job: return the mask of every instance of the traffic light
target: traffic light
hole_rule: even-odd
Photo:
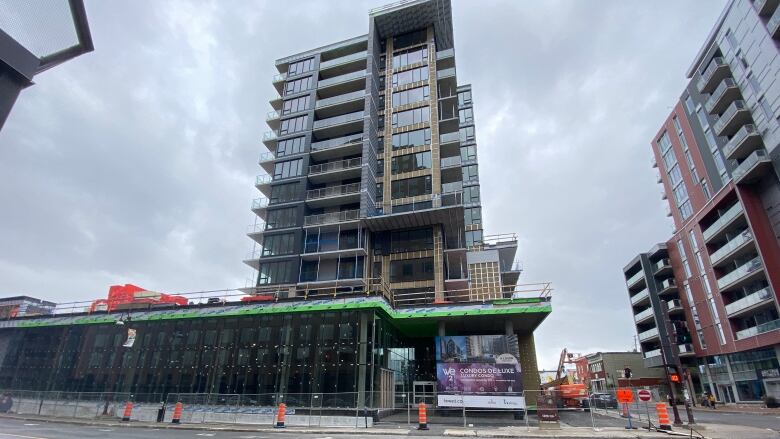
[[[626,367],[624,370],[624,376],[626,379],[630,379],[632,376],[632,371],[630,367]]]
[[[673,382],[678,383],[680,382],[680,378],[679,374],[675,373],[671,374],[670,375],[670,380]]]

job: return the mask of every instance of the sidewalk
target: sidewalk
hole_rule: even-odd
[[[535,428],[526,429],[525,427],[502,427],[495,429],[466,429],[460,428],[448,429],[444,431],[444,436],[459,437],[515,438],[523,437],[524,438],[570,438],[574,437],[608,439],[649,439],[666,438],[675,437],[665,433],[651,432],[644,430],[627,430],[623,428],[605,428],[595,431],[591,428],[583,427],[563,427],[557,430],[547,430]]]
[[[718,412],[729,413],[771,415],[780,416],[780,408],[767,408],[760,404],[732,404],[724,405],[718,404],[715,410],[705,407],[700,406],[692,407],[694,411]]]

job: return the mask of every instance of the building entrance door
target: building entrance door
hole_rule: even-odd
[[[436,406],[437,401],[436,398],[436,382],[432,381],[414,381],[413,386],[413,403],[415,406],[421,402],[425,402],[426,406],[432,407]]]
[[[729,385],[718,385],[718,391],[721,401],[725,403],[731,403],[735,402],[732,387]]]

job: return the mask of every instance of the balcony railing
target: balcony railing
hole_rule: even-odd
[[[362,158],[358,157],[350,159],[330,162],[309,166],[309,176],[314,175],[343,170],[358,168],[362,166]]]
[[[675,280],[670,278],[671,279],[666,279],[661,282],[660,281],[659,287],[660,285],[660,290],[662,291],[676,287],[676,283]]]
[[[277,138],[277,135],[275,131],[268,131],[264,133],[263,138],[263,142],[274,140]]]
[[[726,305],[725,306],[726,313],[730,316],[758,304],[772,300],[773,296],[772,292],[768,286],[763,289],[756,291],[751,294]]]
[[[739,183],[756,165],[762,162],[769,162],[770,160],[764,148],[754,151],[735,168],[732,174],[733,180]]]
[[[355,112],[342,115],[314,121],[313,128],[316,129],[336,125],[347,123],[363,119],[364,115],[364,111]]]
[[[268,122],[272,120],[279,119],[280,117],[280,112],[278,111],[270,111],[269,113],[268,111],[266,118],[266,122]]]
[[[735,335],[737,340],[738,340],[768,332],[780,329],[780,318],[772,321],[766,322],[753,327],[748,328],[740,331],[737,331]]]
[[[631,301],[632,305],[635,305],[640,302],[649,297],[649,293],[648,289],[644,289],[637,294],[631,297]]]
[[[439,135],[439,143],[442,144],[453,142],[458,142],[459,140],[459,132],[450,132],[452,133],[447,133]]]
[[[441,168],[443,168],[455,166],[460,166],[461,164],[461,157],[459,156],[453,156],[449,157],[441,158],[440,163]]]
[[[360,183],[351,183],[351,184],[327,187],[319,189],[307,190],[307,200],[311,200],[331,197],[354,194],[360,192]]]
[[[700,92],[706,91],[711,80],[716,72],[719,68],[723,68],[728,66],[722,57],[715,57],[710,63],[706,70],[702,73],[697,85]]]
[[[336,223],[359,220],[360,216],[360,212],[358,209],[352,210],[305,216],[304,219],[304,226],[310,226]]]
[[[267,207],[269,203],[269,199],[265,197],[261,197],[253,200],[252,206],[252,210],[256,210],[265,208]]]
[[[761,136],[754,124],[746,124],[740,128],[728,142],[724,145],[723,150],[726,157],[730,159],[735,159],[740,157],[732,157],[732,154],[741,147],[748,138],[748,136]]]
[[[730,272],[717,280],[718,288],[722,289],[736,282],[746,276],[762,268],[761,258],[757,256],[753,259]]]
[[[718,103],[723,97],[727,90],[730,89],[737,88],[736,82],[731,78],[725,78],[718,86],[713,92],[710,97],[705,104],[705,107],[708,113],[712,113],[714,108],[716,107]]]
[[[666,267],[670,267],[670,260],[667,258],[663,258],[655,263],[654,266],[655,272],[657,272]]]
[[[652,307],[642,311],[636,314],[634,317],[635,322],[640,322],[646,318],[652,315],[653,315],[653,311]]]
[[[366,70],[357,71],[321,80],[317,84],[318,88],[323,88],[332,85],[362,78],[366,76]]]
[[[686,343],[684,344],[679,344],[678,347],[680,355],[687,355],[694,354],[695,352],[692,344]]]
[[[285,81],[287,77],[287,72],[283,72],[275,75],[272,77],[272,82],[275,83],[283,81]]]
[[[644,353],[644,358],[648,359],[650,358],[657,357],[661,356],[661,350],[659,349],[654,349],[656,350],[649,351]]]
[[[642,341],[655,337],[657,337],[659,334],[658,328],[656,327],[638,334],[639,339]]]
[[[735,100],[715,123],[713,127],[714,131],[719,135],[723,135],[725,129],[732,120],[734,119],[738,112],[744,111],[746,112],[748,111],[747,106],[745,102],[741,100]]]
[[[680,310],[682,309],[682,304],[680,300],[678,299],[674,299],[666,302],[667,310],[671,311]]]
[[[272,176],[267,174],[257,175],[255,185],[258,186],[268,184],[272,181]]]
[[[745,230],[741,233],[733,238],[720,248],[714,252],[710,255],[710,259],[713,265],[717,264],[719,262],[726,256],[731,253],[735,250],[743,245],[753,239],[750,230]]]
[[[444,50],[436,52],[436,59],[438,60],[447,58],[455,56],[454,55],[454,48]]]
[[[326,61],[320,63],[320,70],[322,70],[335,66],[355,61],[362,59],[366,59],[367,55],[367,51],[366,51],[356,53],[347,55],[341,57]]]
[[[356,91],[331,97],[329,98],[321,99],[316,102],[316,108],[320,108],[324,107],[354,100],[364,98],[366,94],[364,90]]]
[[[772,13],[775,7],[776,8],[778,3],[777,0],[756,0],[753,2],[753,6],[757,12],[761,16],[766,16]]]
[[[329,149],[351,144],[362,143],[363,139],[363,134],[361,133],[316,142],[312,142],[311,147],[312,151],[317,151]]]
[[[444,69],[437,71],[437,79],[439,80],[450,77],[454,77],[456,73],[456,71],[454,67]]]
[[[644,271],[640,269],[637,273],[631,276],[626,282],[629,287],[636,283],[639,279],[643,278],[644,274]]]
[[[777,8],[771,17],[767,24],[767,28],[770,34],[773,38],[777,38],[780,27],[780,8]]]
[[[719,232],[728,224],[741,214],[743,209],[741,203],[738,202],[721,215],[719,219],[714,222],[702,232],[703,237],[705,241],[708,241]]]
[[[275,160],[275,155],[273,152],[267,151],[268,152],[264,152],[260,155],[258,163],[262,163]]]

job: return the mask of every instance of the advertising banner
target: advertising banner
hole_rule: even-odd
[[[513,336],[491,335],[474,335],[470,336],[452,336],[436,337],[437,380],[438,406],[490,408],[525,408],[525,402],[522,396],[522,381],[517,338]]]
[[[134,329],[128,328],[127,333],[127,338],[124,344],[123,343],[123,347],[129,347],[127,348],[133,347],[136,337],[136,330]]]

